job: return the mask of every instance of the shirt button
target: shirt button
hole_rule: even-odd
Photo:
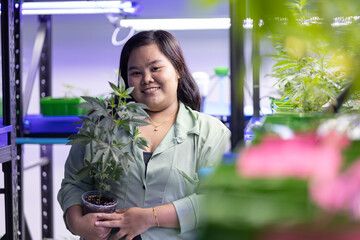
[[[143,188],[145,191],[145,186],[143,184]]]

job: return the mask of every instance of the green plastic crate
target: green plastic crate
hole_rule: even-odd
[[[77,107],[75,106],[85,101],[81,98],[58,98],[46,97],[40,99],[40,104],[41,112],[43,116],[72,116],[85,115],[87,112],[87,110],[83,108]]]

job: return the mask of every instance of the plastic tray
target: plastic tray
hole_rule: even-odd
[[[76,127],[80,127],[82,125],[78,124],[74,125],[74,123],[81,120],[78,116],[51,116],[33,115],[29,115],[24,118],[24,128],[23,130],[25,134],[47,134],[56,133],[54,134],[61,133],[77,133],[78,131]]]
[[[8,144],[8,133],[12,131],[12,127],[10,124],[9,126],[1,127],[0,128],[0,147],[7,146]]]
[[[85,101],[81,98],[58,98],[46,97],[40,99],[40,106],[41,112],[43,116],[75,116],[82,115],[86,114],[86,109],[75,106]]]

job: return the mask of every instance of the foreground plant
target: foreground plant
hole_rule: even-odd
[[[67,145],[74,145],[79,144],[85,146],[89,145],[91,151],[90,158],[85,160],[86,166],[77,173],[77,182],[89,175],[95,181],[96,189],[98,192],[98,201],[100,202],[104,193],[111,190],[110,181],[117,183],[123,171],[127,174],[128,168],[128,161],[134,161],[131,155],[124,148],[130,144],[134,144],[143,150],[148,143],[146,139],[140,136],[138,127],[150,124],[144,119],[149,117],[145,110],[147,106],[143,104],[130,101],[133,87],[126,89],[124,81],[121,77],[119,80],[119,86],[109,82],[112,91],[109,98],[101,99],[94,97],[82,96],[85,102],[77,105],[88,110],[88,115],[84,117],[80,117],[82,120],[74,124],[82,123],[82,127],[78,128],[79,132],[70,136]],[[122,136],[128,136],[126,143]]]

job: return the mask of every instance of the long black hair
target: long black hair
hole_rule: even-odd
[[[170,61],[180,77],[177,92],[178,99],[186,105],[195,110],[199,111],[201,103],[201,99],[199,89],[190,72],[187,66],[179,43],[175,37],[169,32],[161,30],[157,30],[155,31],[143,31],[136,34],[129,39],[125,44],[122,50],[120,58],[120,73],[125,82],[127,88],[128,86],[128,62],[131,52],[136,48],[152,44],[156,44],[160,50]]]

